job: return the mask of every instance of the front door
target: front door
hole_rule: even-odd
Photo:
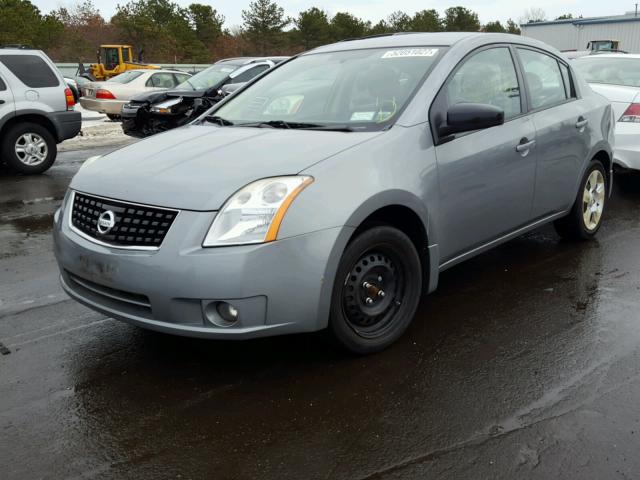
[[[446,98],[436,100],[436,104],[444,105],[445,110],[457,103],[483,103],[500,107],[505,112],[505,124],[493,128],[462,134],[436,147],[440,188],[439,242],[441,246],[441,260],[445,262],[514,230],[530,222],[536,169],[535,128],[530,118],[524,114],[520,84],[510,48],[506,46],[484,48],[467,58],[448,80],[441,92]]]

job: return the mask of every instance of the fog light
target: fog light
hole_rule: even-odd
[[[225,326],[230,326],[238,321],[238,309],[229,303],[225,302],[219,302],[216,306],[216,310],[218,311],[218,315],[228,324]]]

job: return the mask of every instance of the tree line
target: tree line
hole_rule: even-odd
[[[301,12],[294,19],[286,16],[284,9],[273,0],[254,0],[242,12],[242,26],[225,28],[225,18],[210,5],[194,3],[185,8],[168,0],[132,0],[125,4],[117,6],[116,13],[107,21],[90,0],[82,0],[71,7],[62,7],[44,14],[28,0],[0,0],[0,44],[24,44],[45,50],[54,61],[73,62],[77,61],[90,62],[95,60],[96,47],[102,44],[131,43],[137,51],[143,50],[145,61],[160,63],[209,63],[225,57],[259,55],[290,55],[325,44],[346,39],[395,32],[477,31],[520,33],[518,26],[511,18],[503,25],[499,20],[481,25],[477,13],[464,7],[457,6],[446,9],[442,15],[436,9],[426,9],[411,15],[398,10],[376,23],[366,21],[347,12],[338,12],[332,15],[320,8],[313,7]]]

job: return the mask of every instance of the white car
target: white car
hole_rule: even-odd
[[[575,59],[572,63],[573,67],[580,72],[593,90],[607,98],[612,104],[616,118],[614,162],[621,167],[629,169],[640,170],[640,55],[628,54],[601,54]]]
[[[139,70],[130,70],[103,82],[91,82],[82,87],[83,95],[80,99],[81,106],[85,109],[107,114],[108,118],[115,119],[119,117],[123,106],[133,97],[141,93],[150,91],[171,89],[190,78],[190,74],[184,72],[169,70],[160,70],[143,69]]]

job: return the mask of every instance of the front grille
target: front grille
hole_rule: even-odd
[[[74,195],[71,216],[71,225],[84,234],[101,242],[118,247],[123,247],[145,249],[155,249],[159,248],[173,222],[178,214],[178,211],[163,208],[138,205],[75,192]],[[103,234],[98,228],[98,221],[101,215],[108,211],[112,211],[114,221],[112,228],[102,228]]]

